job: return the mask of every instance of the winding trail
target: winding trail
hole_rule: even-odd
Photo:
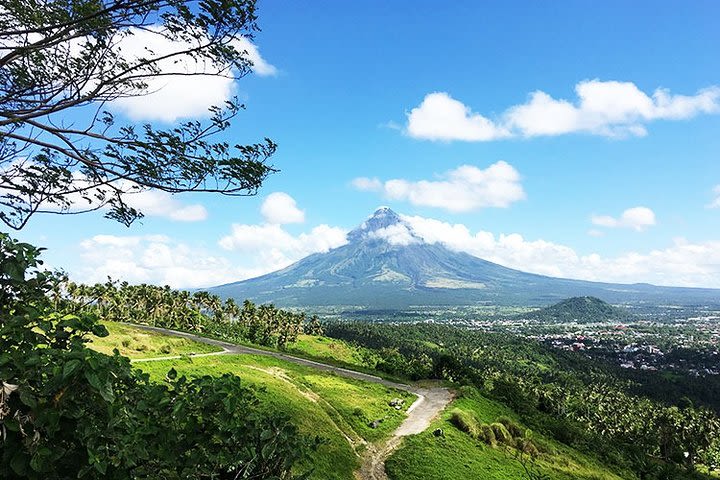
[[[259,349],[204,337],[189,333],[144,325],[126,324],[135,328],[183,338],[219,347],[223,351],[185,356],[168,356],[133,360],[133,362],[142,362],[168,360],[192,357],[190,358],[229,354],[247,354],[268,356],[323,371],[333,372],[341,376],[378,384],[412,393],[418,397],[408,409],[406,418],[389,439],[378,445],[368,444],[360,469],[356,474],[357,478],[363,480],[386,480],[385,461],[396,448],[401,444],[403,437],[420,433],[427,429],[432,421],[440,414],[453,398],[452,393],[445,387],[421,387],[393,382],[377,376],[326,364],[278,352]]]

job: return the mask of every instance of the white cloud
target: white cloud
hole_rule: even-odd
[[[296,201],[289,195],[283,192],[274,192],[267,196],[263,202],[261,208],[261,213],[267,223],[274,224],[304,223],[305,219],[305,213],[297,207]]]
[[[444,92],[435,92],[427,95],[419,106],[412,109],[407,115],[407,133],[412,137],[433,140],[443,140],[486,141],[509,136],[509,132],[505,129],[479,114],[472,112],[469,107],[454,99],[448,94]]]
[[[504,113],[493,120],[471,111],[469,107],[451,97],[446,93],[429,93],[422,103],[408,114],[406,133],[414,138],[437,140],[487,141],[514,136],[532,137],[557,135],[581,132],[610,137],[643,136],[647,134],[646,123],[656,120],[677,120],[691,118],[700,114],[720,113],[720,86],[713,86],[700,90],[694,95],[673,95],[666,89],[659,88],[649,95],[642,91],[633,82],[603,81],[596,79],[582,81],[575,86],[577,100],[556,99],[541,90],[533,92],[526,103],[509,107]]]
[[[419,237],[415,236],[407,226],[401,223],[371,231],[367,235],[367,237],[373,239],[383,240],[392,245],[399,245],[406,246],[412,244],[422,243],[422,241]]]
[[[313,253],[325,252],[345,244],[347,231],[341,228],[324,225],[315,226],[310,232],[294,236],[276,224],[251,225],[245,224],[234,224],[231,228],[231,233],[221,238],[218,243],[225,250],[239,253],[253,258],[256,264],[264,269],[266,273],[285,267]]]
[[[146,190],[141,192],[128,194],[126,200],[128,204],[142,212],[145,216],[164,217],[175,221],[190,222],[202,221],[207,218],[207,211],[203,205],[199,204],[186,205],[179,201],[171,194],[166,192],[155,190]]]
[[[383,185],[381,181],[377,178],[359,177],[351,180],[351,185],[356,189],[362,191],[380,191]]]
[[[133,283],[148,283],[166,285],[176,288],[197,288],[213,286],[259,276],[285,267],[313,253],[326,251],[346,243],[346,230],[321,224],[309,232],[294,236],[284,230],[278,225],[233,225],[231,234],[220,239],[219,244],[225,251],[223,255],[201,246],[192,245],[161,235],[129,236],[98,235],[80,242],[82,266],[69,272],[72,279],[86,283],[105,282],[108,276]]]
[[[168,122],[173,122],[181,118],[188,118],[209,116],[208,107],[215,105],[219,105],[230,99],[233,93],[234,81],[228,67],[213,65],[205,60],[196,60],[189,57],[174,57],[157,63],[164,76],[146,79],[148,95],[121,98],[115,101],[114,105],[134,120],[158,120]],[[133,29],[133,34],[123,38],[119,46],[127,59],[150,58],[162,56],[191,47],[189,43],[172,41],[156,33],[160,27],[152,27],[149,31]],[[253,64],[253,71],[257,74],[263,76],[276,74],[276,69],[262,58],[256,46],[247,39],[243,38],[237,40],[234,45],[238,51],[245,52],[247,57]],[[171,73],[178,73],[178,75],[167,75]]]
[[[630,228],[638,231],[642,231],[646,228],[656,224],[655,214],[652,210],[646,207],[639,206],[627,209],[617,218],[605,215],[592,215],[591,220],[594,225],[611,228]]]
[[[452,212],[466,212],[488,207],[507,207],[514,202],[524,199],[525,195],[520,180],[520,176],[516,169],[502,160],[483,169],[470,165],[461,166],[444,174],[444,180],[432,181],[425,180],[413,181],[402,179],[392,179],[383,183],[376,179],[357,178],[351,183],[360,190],[380,190],[387,199],[408,201],[414,205],[442,208]]]
[[[661,285],[720,288],[720,241],[710,241],[691,243],[683,239],[676,239],[669,247],[648,252],[628,252],[615,257],[604,257],[595,253],[580,255],[571,247],[539,239],[527,240],[517,233],[496,235],[486,231],[471,232],[465,225],[448,223],[418,216],[401,216],[411,227],[413,233],[429,243],[440,243],[453,250],[465,252],[508,267],[534,273],[560,277],[609,282],[627,283],[648,282]]]
[[[180,288],[195,288],[231,282],[251,272],[233,266],[231,262],[225,258],[213,255],[202,248],[190,246],[161,235],[130,236],[97,235],[80,243],[83,265],[76,272],[70,271],[70,277],[85,283],[105,282],[108,276],[133,283],[150,283]]]
[[[234,43],[234,47],[240,52],[245,52],[245,56],[252,62],[252,69],[254,73],[260,76],[274,76],[278,74],[277,68],[266,61],[259,53],[259,48],[248,39],[244,37],[237,39]]]
[[[116,181],[115,186],[125,193],[123,198],[127,205],[140,211],[147,217],[161,217],[184,222],[193,222],[205,220],[208,214],[204,206],[200,204],[186,204],[178,200],[175,195],[155,189],[144,189],[135,183],[125,180]],[[66,206],[47,202],[43,203],[40,212],[81,212],[98,208],[97,198],[102,196],[98,188],[88,180],[87,176],[77,170],[72,172],[71,177],[72,181],[70,187],[74,189],[74,193],[63,195],[64,200],[68,202]],[[23,160],[9,165],[5,171],[14,168],[29,168],[32,164]],[[107,209],[105,205],[100,209]],[[0,193],[4,189],[0,187]]]
[[[713,188],[713,189],[714,198],[712,202],[706,206],[709,208],[720,208],[720,183]]]
[[[109,276],[134,283],[146,282],[188,288],[206,287],[253,277],[283,268],[312,253],[327,251],[346,243],[346,231],[342,228],[320,225],[305,233],[294,236],[277,225],[233,225],[230,234],[220,239],[219,244],[225,251],[221,254],[203,247],[180,242],[163,235],[127,236],[98,235],[81,242],[82,267],[70,271],[71,278],[85,282],[102,282]],[[630,251],[614,257],[605,257],[596,253],[580,254],[571,247],[541,239],[527,239],[518,233],[496,234],[486,231],[471,231],[466,226],[418,216],[400,216],[407,224],[384,229],[376,234],[394,245],[414,244],[419,242],[440,243],[453,250],[460,251],[512,268],[539,274],[596,281],[627,283],[648,282],[660,285],[669,285],[720,288],[720,241],[714,240],[692,243],[680,238],[667,247],[644,252]]]

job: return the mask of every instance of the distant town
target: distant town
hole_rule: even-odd
[[[538,341],[556,349],[577,352],[630,370],[671,372],[699,377],[720,374],[720,305],[691,307],[672,305],[653,306],[637,305],[617,305],[633,314],[628,322],[588,321],[582,318],[567,322],[540,322],[526,317],[533,309],[518,307],[483,306],[463,307],[416,307],[400,311],[353,309],[346,307],[322,307],[322,316],[327,319],[340,320],[361,320],[385,323],[441,323],[498,333],[510,333]]]

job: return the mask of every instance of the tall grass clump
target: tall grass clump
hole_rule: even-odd
[[[450,420],[458,429],[468,434],[475,439],[479,438],[480,434],[480,428],[478,422],[472,413],[457,408],[452,410]]]

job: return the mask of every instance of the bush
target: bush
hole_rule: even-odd
[[[496,422],[503,424],[513,438],[525,438],[525,430],[516,423],[507,417],[499,417]]]
[[[454,409],[451,413],[450,421],[460,430],[470,435],[472,438],[476,439],[480,436],[480,431],[478,423],[473,414],[459,409]]]
[[[463,398],[471,398],[469,399],[477,398],[478,393],[477,389],[471,386],[467,385],[463,385],[457,389],[457,392],[456,396],[458,399]]]
[[[496,422],[491,424],[490,426],[494,433],[496,438],[497,442],[507,445],[513,445],[513,437],[505,426],[501,423]]]
[[[515,438],[515,448],[521,452],[529,455],[532,457],[537,457],[540,453],[540,451],[532,440],[520,438]]]
[[[483,424],[479,426],[480,430],[480,439],[484,441],[487,445],[494,446],[498,443],[494,432],[491,426],[487,424]]]

